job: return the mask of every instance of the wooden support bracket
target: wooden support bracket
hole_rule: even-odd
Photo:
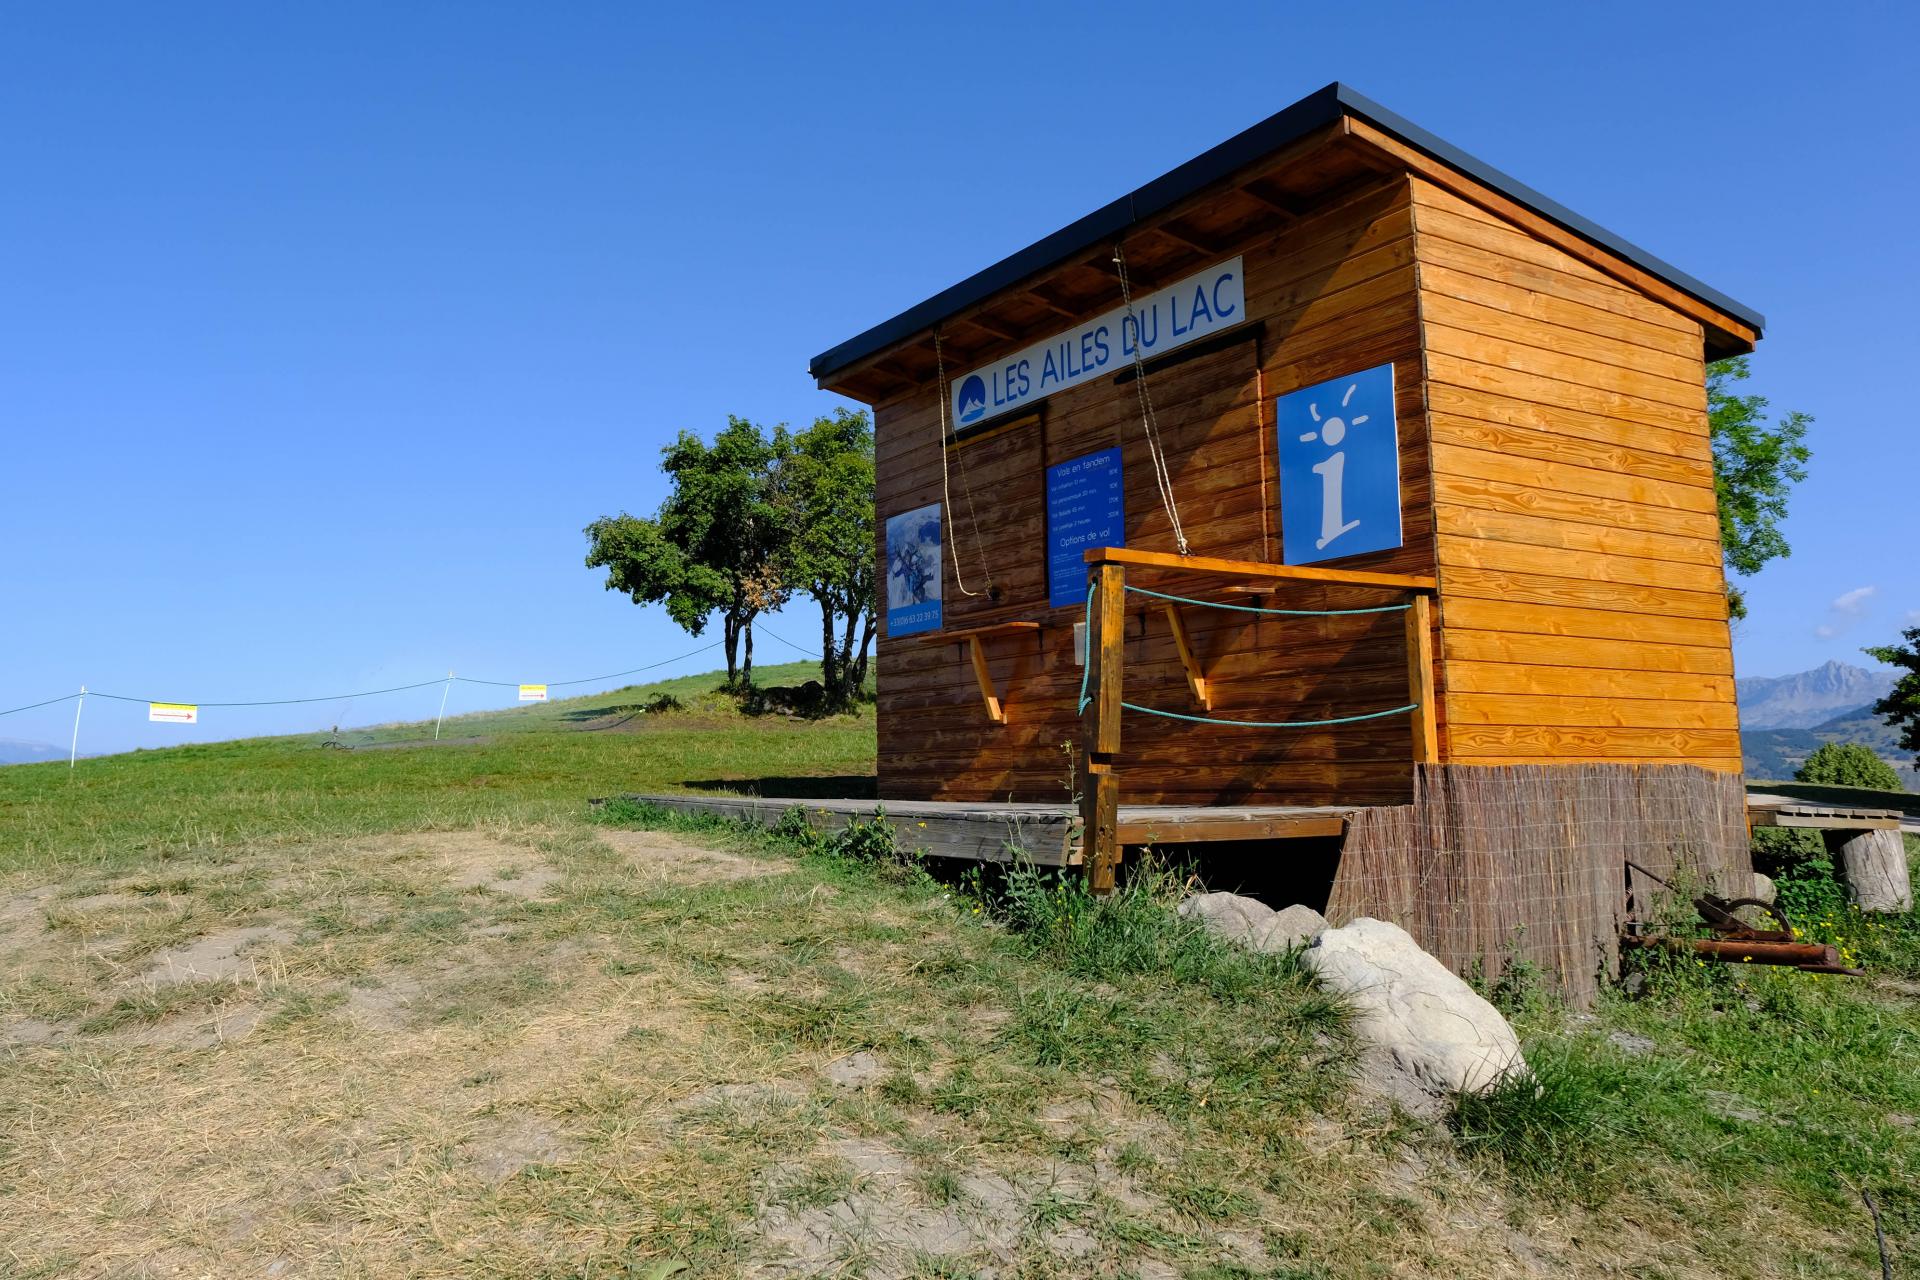
[[[1163,605],[1187,678],[1191,694],[1196,704],[1203,710],[1212,710],[1212,705],[1207,680],[1197,659],[1179,606],[1167,600]]]
[[[988,718],[992,723],[1005,725],[1007,721],[1005,706],[999,696],[986,657],[984,642],[990,637],[1021,634],[1038,634],[1041,629],[1040,623],[1015,621],[989,625],[970,629],[931,633],[921,638],[921,643],[938,645],[962,643],[966,645]]]
[[[997,693],[987,662],[981,638],[977,635],[970,635],[967,639],[972,665],[989,720],[997,724],[1006,724],[1005,712]]]

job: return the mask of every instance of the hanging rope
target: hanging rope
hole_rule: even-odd
[[[1181,523],[1148,386],[1147,373],[1143,359],[1140,324],[1132,304],[1130,284],[1122,247],[1116,242],[1112,261],[1116,265],[1126,316],[1133,324],[1133,360],[1137,393],[1142,413],[1143,430],[1147,440],[1157,486],[1180,554],[1191,554]]]
[[[940,433],[938,444],[942,468],[943,509],[950,524],[956,525],[950,495],[948,461],[948,445],[949,433],[947,411],[950,398],[944,371],[944,358],[941,332],[936,326],[933,337],[936,351],[937,379],[940,402]],[[980,563],[989,595],[993,590],[991,571],[980,539],[978,522],[966,469],[965,457],[962,452],[961,460],[964,497],[967,501],[969,521],[976,546],[976,556]],[[967,588],[964,582],[958,552],[958,531],[956,527],[948,541],[957,587],[963,596],[974,597],[979,594]]]

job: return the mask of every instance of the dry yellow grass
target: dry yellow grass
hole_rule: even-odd
[[[1163,1050],[1151,1061],[1064,1065],[1035,1052],[1036,1017],[1101,987],[1046,970],[936,889],[879,872],[792,861],[662,833],[500,823],[473,830],[244,846],[63,878],[18,874],[0,888],[0,1270],[12,1276],[626,1277],[654,1259],[687,1258],[698,1275],[1298,1276],[1769,1275],[1842,1249],[1763,1194],[1743,1199],[1670,1181],[1597,1210],[1527,1204],[1458,1159],[1449,1140],[1340,1090],[1341,1047],[1260,1066],[1245,1100],[1221,1096],[1219,1060]],[[1688,1235],[1683,1224],[1707,1213],[1742,1217],[1728,1228],[1782,1244],[1745,1254]]]

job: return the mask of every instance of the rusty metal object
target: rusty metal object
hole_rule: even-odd
[[[1692,901],[1702,919],[1713,932],[1741,941],[1785,943],[1795,942],[1796,935],[1788,919],[1776,905],[1756,898],[1726,899],[1711,893],[1704,893]],[[1739,918],[1737,913],[1744,909],[1755,909],[1771,917],[1779,925],[1777,929],[1759,929]],[[1675,889],[1674,884],[1628,858],[1626,865],[1669,890]]]
[[[1622,948],[1660,949],[1731,963],[1751,963],[1792,967],[1811,972],[1864,976],[1864,970],[1842,966],[1836,947],[1819,943],[1730,938],[1692,939],[1623,934],[1621,940]]]

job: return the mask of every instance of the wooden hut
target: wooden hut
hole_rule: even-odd
[[[1438,921],[1424,931],[1462,959],[1573,895],[1595,920],[1620,911],[1622,856],[1721,870],[1744,864],[1738,730],[1704,388],[1705,361],[1752,350],[1761,316],[1337,83],[811,361],[818,385],[874,406],[878,450],[879,790],[885,800],[1078,802],[1086,817],[1083,851],[1102,881],[1125,838],[1119,807],[1351,806],[1334,905]],[[1596,941],[1597,923],[1563,946],[1563,963]]]

